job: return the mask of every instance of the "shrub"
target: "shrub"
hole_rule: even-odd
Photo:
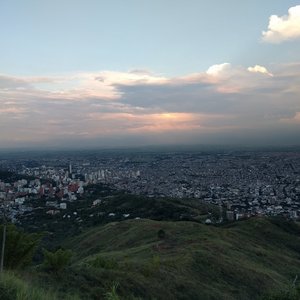
[[[57,300],[57,297],[46,291],[39,288],[33,287],[28,285],[28,284],[12,274],[6,272],[0,275],[0,299],[3,300],[38,300],[42,299],[47,300]]]
[[[114,259],[106,258],[103,257],[99,255],[93,260],[88,263],[93,267],[98,268],[110,269],[114,269],[117,268],[118,264]]]
[[[68,300],[80,300],[79,295],[67,294],[63,294],[61,295],[51,289],[50,290],[46,290],[42,288],[38,287],[27,282],[18,277],[14,274],[6,271],[0,275],[0,299],[3,300],[63,300],[61,299]]]
[[[50,271],[57,273],[67,267],[70,263],[72,256],[72,252],[73,251],[60,249],[54,252],[47,251],[45,248],[43,252],[44,254],[44,267]]]
[[[160,271],[161,263],[161,261],[160,256],[156,255],[154,255],[150,261],[146,264],[144,266],[142,270],[143,275],[147,277],[153,276],[158,272]]]
[[[118,294],[117,293],[117,289],[119,285],[118,283],[114,282],[112,286],[110,291],[106,293],[106,295],[105,299],[108,300],[120,300],[120,298]]]
[[[162,229],[160,229],[157,233],[158,238],[160,239],[164,239],[166,236],[166,234],[164,230]]]
[[[22,231],[16,228],[16,226],[10,224],[7,225],[6,238],[4,258],[4,268],[13,269],[20,268],[24,267],[28,265],[32,262],[32,258],[41,239],[41,234],[29,234]],[[0,228],[1,243],[2,241],[3,224]]]

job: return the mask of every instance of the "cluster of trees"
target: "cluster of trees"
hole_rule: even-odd
[[[0,255],[4,255],[4,269],[11,270],[24,268],[32,263],[33,257],[36,251],[40,244],[41,239],[43,235],[35,233],[26,233],[15,226],[15,225],[10,224],[6,226],[5,249],[3,254]],[[43,267],[47,270],[51,272],[57,273],[69,265],[72,257],[72,252],[69,250],[59,249],[53,252],[43,249],[43,257],[44,255]],[[3,225],[0,226],[1,238],[1,245],[3,241]]]

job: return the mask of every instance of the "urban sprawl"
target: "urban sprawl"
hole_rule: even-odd
[[[34,209],[32,203],[38,199],[43,199],[47,214],[53,214],[67,209],[69,203],[84,198],[87,185],[103,183],[114,189],[123,190],[131,194],[144,195],[148,197],[172,197],[185,199],[194,198],[218,206],[226,212],[227,220],[236,220],[258,215],[279,216],[296,220],[300,218],[300,152],[296,151],[240,151],[206,152],[124,152],[120,151],[116,152],[106,152],[53,153],[42,155],[29,154],[23,155],[2,155],[0,162],[0,169],[18,173],[18,179],[14,181],[0,180],[0,201],[1,207],[12,221],[16,221],[20,215]],[[95,198],[95,204],[100,200]]]

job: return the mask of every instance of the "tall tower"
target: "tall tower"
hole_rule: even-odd
[[[69,168],[69,174],[72,174],[72,165],[70,161]]]

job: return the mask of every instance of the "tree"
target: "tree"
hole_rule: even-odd
[[[164,230],[162,229],[160,229],[157,233],[159,239],[164,239],[166,236],[166,234]]]
[[[15,225],[9,224],[6,230],[6,239],[4,257],[4,268],[11,269],[21,268],[27,266],[32,262],[32,258],[41,239],[41,234],[32,234],[26,233],[18,229],[17,229]],[[0,232],[3,232],[3,224],[0,227]]]

